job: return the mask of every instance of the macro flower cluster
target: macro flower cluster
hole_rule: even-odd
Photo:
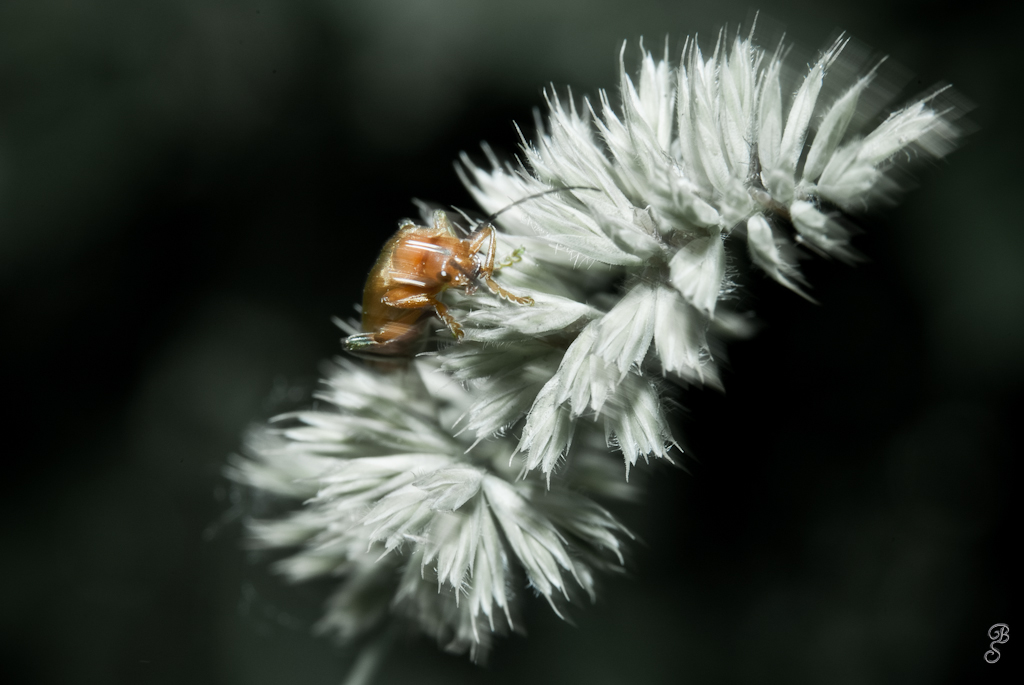
[[[956,135],[950,111],[937,108],[934,97],[910,103],[868,130],[855,126],[877,70],[835,85],[828,78],[846,43],[834,43],[801,75],[786,65],[786,50],[764,51],[746,36],[719,39],[709,56],[687,41],[679,63],[644,52],[636,79],[629,77],[623,60],[618,109],[604,92],[594,101],[548,96],[548,113],[532,141],[523,135],[521,159],[504,164],[486,148],[491,167],[481,168],[464,155],[459,172],[482,209],[494,213],[528,197],[500,215],[497,258],[507,264],[495,277],[505,288],[533,299],[531,307],[450,289],[443,298],[466,335],[457,344],[442,330],[439,349],[385,371],[351,361],[336,362],[317,397],[322,408],[284,415],[251,433],[244,456],[234,461],[229,475],[239,482],[297,503],[289,515],[250,523],[254,545],[292,550],[276,567],[293,581],[332,576],[338,583],[320,627],[348,641],[397,623],[414,626],[450,649],[482,658],[496,635],[518,627],[517,606],[530,591],[544,598],[557,613],[576,596],[595,596],[598,573],[622,569],[624,547],[632,536],[601,503],[641,496],[627,478],[638,461],[678,455],[668,412],[676,383],[718,386],[714,341],[745,332],[745,313],[734,310],[737,261],[751,263],[783,286],[808,296],[796,259],[805,251],[852,260],[844,217],[894,189],[888,171],[905,158],[946,153]]]
[[[473,395],[438,371],[436,362],[421,360],[384,374],[343,359],[335,365],[316,398],[332,409],[303,411],[277,417],[271,425],[250,433],[246,457],[234,460],[230,476],[262,491],[304,503],[287,517],[250,523],[250,532],[258,548],[297,547],[300,551],[278,563],[278,570],[294,582],[330,575],[342,580],[319,627],[347,641],[381,626],[390,616],[401,616],[452,651],[469,651],[476,660],[484,656],[494,634],[516,628],[516,601],[528,585],[556,610],[576,594],[595,595],[595,572],[621,568],[624,542],[632,535],[591,496],[626,500],[634,494],[605,455],[603,437],[592,431],[572,469],[549,487],[535,479],[517,479],[518,471],[510,459],[515,445],[507,440],[478,441],[452,427],[473,405]]]

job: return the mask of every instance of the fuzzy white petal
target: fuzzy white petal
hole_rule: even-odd
[[[846,132],[856,110],[859,98],[871,81],[874,73],[860,79],[834,103],[824,117],[808,152],[802,176],[805,181],[814,182],[819,178],[826,164],[835,151]]]
[[[768,222],[762,214],[752,216],[747,222],[748,240],[748,247],[753,261],[775,280],[805,297],[808,297],[798,285],[803,280],[795,265],[785,258]]]
[[[687,380],[717,384],[717,375],[711,362],[706,337],[707,319],[685,302],[676,291],[670,288],[659,288],[655,318],[654,340],[664,373],[676,375]]]
[[[656,301],[656,291],[643,285],[638,285],[630,290],[598,323],[596,352],[601,358],[617,367],[621,378],[625,376],[634,365],[639,365],[645,357],[654,333],[654,312]]]
[[[670,279],[673,286],[695,307],[710,317],[714,317],[714,311],[720,295],[725,265],[725,248],[717,231],[708,236],[693,239],[676,252],[670,263]]]

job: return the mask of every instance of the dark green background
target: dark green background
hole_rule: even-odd
[[[614,85],[621,40],[660,46],[668,33],[676,56],[683,36],[749,20],[751,8],[744,2],[592,1],[438,2],[6,0],[0,6],[0,277],[3,307],[4,411],[0,668],[21,683],[339,683],[353,655],[309,634],[325,587],[287,587],[239,549],[238,507],[220,472],[246,426],[302,398],[316,380],[319,361],[340,351],[330,316],[350,314],[376,250],[418,198],[471,207],[452,170],[452,159],[486,139],[505,155],[516,151],[513,118],[527,126],[547,82],[587,95]],[[761,2],[769,34],[783,26],[808,58],[840,28],[891,56],[912,73],[911,90],[950,80],[976,107],[969,117],[978,128],[948,160],[918,167],[919,185],[900,204],[861,218],[857,245],[872,261],[854,268],[819,260],[806,265],[820,308],[755,274],[747,298],[766,324],[758,338],[731,346],[725,393],[688,391],[678,427],[698,460],[685,472],[654,464],[650,502],[621,512],[642,538],[623,578],[608,579],[595,606],[576,609],[571,627],[535,601],[525,611],[529,636],[502,640],[485,669],[440,653],[425,640],[401,645],[383,669],[380,683],[1004,683],[1024,655],[1017,636],[995,666],[982,662],[991,623],[1016,623],[1009,603],[1021,568],[1010,561],[1021,537],[1011,521],[1024,371],[1024,249],[1019,196],[1022,180],[1020,17],[986,2]]]

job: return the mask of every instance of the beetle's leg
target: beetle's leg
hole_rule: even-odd
[[[468,249],[469,254],[478,254],[484,243],[488,242],[488,250],[484,265],[480,268],[480,273],[486,276],[490,276],[493,272],[496,242],[495,237],[495,230],[493,226],[489,224],[485,224],[468,237],[469,242]]]
[[[377,331],[358,333],[343,339],[343,346],[346,351],[358,357],[377,360],[410,356],[418,347],[417,342],[422,331],[422,327],[419,322],[412,324],[396,322],[390,322]]]
[[[436,296],[424,293],[415,294],[404,297],[393,298],[389,292],[382,299],[383,303],[389,306],[405,309],[415,309],[433,307],[437,314],[441,318],[451,331],[457,340],[461,340],[464,336],[464,331],[461,325],[453,318],[444,304],[437,300]]]
[[[351,335],[343,339],[343,345],[346,350],[350,352],[357,352],[378,347],[382,344],[375,339],[375,334],[364,332]]]
[[[533,298],[528,296],[518,296],[503,288],[494,281],[492,277],[488,275],[483,277],[485,282],[490,290],[496,295],[511,302],[522,305],[531,306],[535,303]]]
[[[354,355],[366,358],[375,358],[391,356],[405,356],[416,341],[421,332],[419,324],[390,324],[378,331],[354,334],[343,339],[343,346],[345,350]]]
[[[462,326],[451,316],[446,305],[436,300],[434,306],[437,315],[443,320],[457,340],[461,340],[465,334]]]
[[[479,274],[493,294],[511,302],[522,305],[532,306],[535,302],[532,298],[525,296],[518,296],[503,288],[494,281],[492,276],[495,270],[494,264],[496,244],[496,232],[493,226],[489,224],[485,224],[470,237],[470,248],[474,254],[479,251],[484,242],[488,241],[488,249],[485,263],[481,266]]]

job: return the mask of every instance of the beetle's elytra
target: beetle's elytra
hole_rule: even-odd
[[[486,222],[464,239],[458,236],[444,211],[436,210],[433,217],[433,227],[418,226],[410,220],[403,221],[395,235],[386,243],[368,277],[364,291],[362,315],[362,332],[344,339],[344,349],[361,356],[380,357],[407,357],[414,351],[421,336],[423,322],[432,312],[442,319],[458,340],[465,335],[462,328],[438,297],[448,288],[463,288],[468,295],[476,291],[478,281],[483,281],[491,292],[511,302],[522,305],[533,305],[533,298],[518,296],[501,287],[494,281],[495,227]]]

